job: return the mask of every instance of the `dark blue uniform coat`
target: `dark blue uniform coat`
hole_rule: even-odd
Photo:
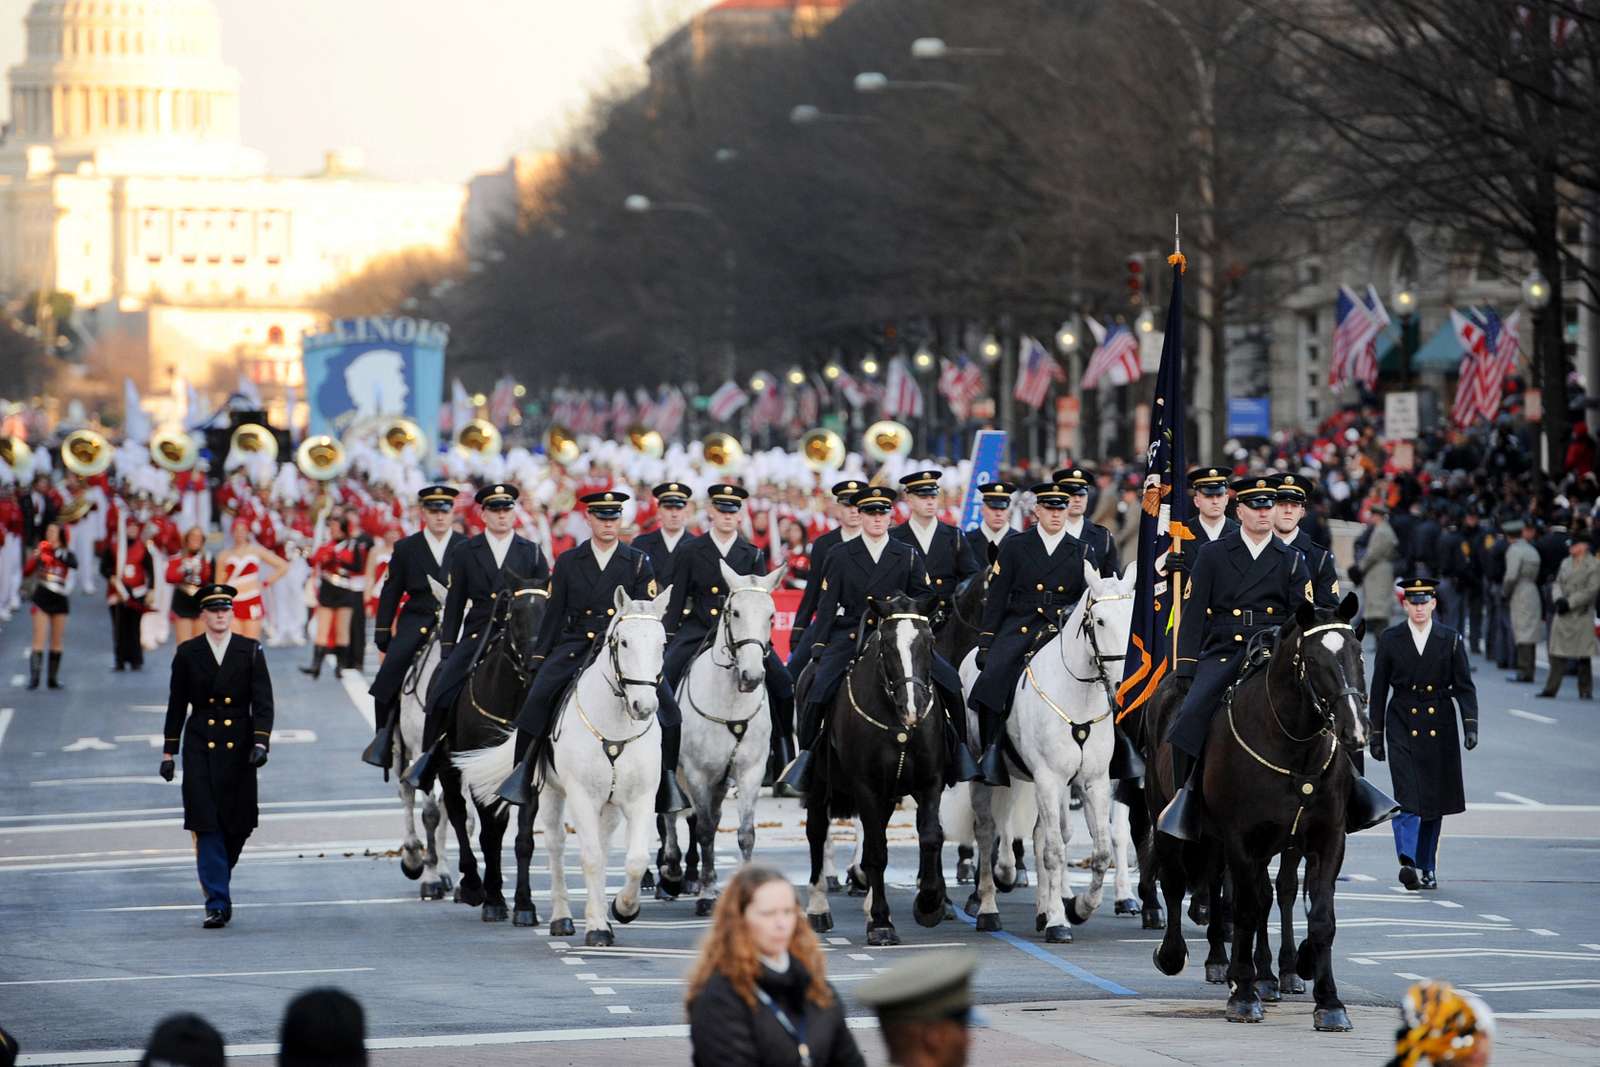
[[[447,582],[451,556],[468,538],[452,530],[448,535],[442,566],[435,561],[425,533],[420,531],[398,541],[393,550],[378,605],[374,632],[389,637],[379,642],[385,657],[369,690],[380,710],[398,697],[405,677],[417,653],[425,642],[441,607],[434,598],[429,577],[443,585]],[[402,594],[407,598],[403,609],[399,607]]]
[[[1341,595],[1336,563],[1330,550],[1312,540],[1303,529],[1299,529],[1289,546],[1302,553],[1313,582],[1314,603],[1319,610],[1332,610],[1338,607]]]
[[[1121,569],[1120,553],[1111,532],[1104,526],[1094,523],[1086,518],[1081,533],[1081,537],[1074,538],[1070,531],[1066,534],[1067,538],[1079,541],[1084,547],[1087,558],[1094,563],[1102,577],[1119,576]]]
[[[889,537],[922,551],[929,586],[932,592],[944,598],[954,598],[958,583],[980,569],[978,559],[967,540],[955,526],[936,521],[927,549],[924,553],[910,522],[891,527]]]
[[[718,624],[728,592],[721,573],[720,562],[726,562],[734,572],[742,576],[767,574],[768,564],[766,554],[741,536],[736,536],[725,557],[721,555],[709,532],[695,538],[692,544],[682,545],[678,581],[673,585],[667,618],[680,620],[666,652],[663,676],[668,687],[675,692],[699,647]],[[789,672],[769,647],[766,653],[764,666],[767,689],[774,700],[792,698],[793,688]]]
[[[654,578],[659,588],[676,587],[679,561],[689,543],[695,539],[695,535],[687,530],[682,531],[673,549],[668,550],[663,532],[659,528],[633,538],[631,546],[646,553],[650,560]],[[670,638],[681,620],[670,616],[662,621]]]
[[[791,652],[787,667],[790,677],[797,678],[811,660],[812,654],[813,623],[828,559],[832,553],[845,543],[842,528],[834,528],[819,536],[810,546],[810,577],[804,590],[792,624],[790,644]],[[859,539],[859,533],[851,541]]]
[[[986,662],[969,699],[972,706],[1004,714],[1009,708],[1030,649],[1040,641],[1040,634],[1052,632],[1059,616],[1077,602],[1086,591],[1084,544],[1063,533],[1053,553],[1048,552],[1037,527],[1006,540],[992,569],[978,646]]]
[[[991,565],[998,556],[1000,545],[1011,538],[1019,535],[1019,531],[1009,528],[1004,531],[998,545],[989,541],[981,527],[966,531],[963,535],[971,549],[980,569]]]
[[[1404,811],[1428,819],[1465,811],[1460,735],[1457,726],[1457,708],[1463,723],[1477,723],[1477,699],[1464,640],[1456,631],[1435,621],[1420,656],[1406,620],[1387,629],[1379,638],[1371,686],[1371,729],[1384,735],[1395,798]]]
[[[258,816],[257,771],[247,763],[255,744],[269,745],[274,717],[272,686],[262,648],[256,640],[233,634],[219,666],[204,633],[177,646],[173,661],[164,733],[166,753],[182,751],[184,828],[196,832],[219,832],[245,837],[256,827]]]

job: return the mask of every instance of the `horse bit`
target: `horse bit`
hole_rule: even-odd
[[[727,605],[740,593],[766,593],[762,588],[745,587],[730,590],[723,602],[723,612],[717,628],[723,639],[720,643],[715,640],[709,645],[712,665],[720,669],[738,669],[738,651],[745,646],[758,646],[764,658],[771,642],[750,638],[734,639]],[[692,662],[683,679],[683,695],[690,708],[703,718],[727,728],[735,739],[733,753],[730,754],[729,767],[733,765],[739,746],[746,734],[750,723],[758,712],[754,712],[746,719],[727,719],[712,715],[703,710],[693,698],[691,685],[693,673]],[[719,645],[727,651],[729,662],[725,664],[717,661],[716,652]]]
[[[572,690],[571,702],[585,728],[601,745],[610,766],[611,776],[606,801],[614,794],[617,781],[616,762],[628,745],[649,733],[655,723],[653,719],[634,735],[617,739],[609,738],[596,728],[583,709],[577,685]],[[627,613],[617,617],[607,640],[609,658],[615,680],[605,679],[613,695],[620,699],[626,696],[626,687],[630,685],[643,685],[654,688],[660,684],[660,673],[652,680],[627,678],[622,672],[620,662],[618,628],[623,622],[643,620],[660,623],[655,615],[644,613]]]
[[[495,596],[494,615],[504,614],[507,618],[494,638],[494,643],[505,648],[504,657],[508,660],[517,679],[520,690],[532,672],[523,660],[521,652],[510,639],[509,620],[510,606],[517,597],[530,596],[549,598],[549,588],[540,587],[515,590],[503,590]],[[467,695],[472,706],[479,714],[508,729],[513,727],[513,720],[495,715],[482,706],[476,697],[475,690],[476,671],[474,670],[467,678]],[[440,630],[436,624],[435,637]]]
[[[1092,727],[1112,715],[1116,708],[1114,687],[1105,668],[1108,663],[1123,662],[1126,654],[1110,656],[1101,654],[1095,624],[1094,609],[1097,604],[1111,601],[1133,599],[1133,594],[1126,593],[1097,598],[1087,593],[1080,632],[1087,637],[1096,671],[1093,677],[1079,677],[1067,661],[1064,643],[1058,649],[1063,667],[1075,681],[1086,684],[1098,682],[1105,692],[1107,700],[1107,710],[1091,720],[1079,722],[1072,719],[1040,686],[1032,670],[1031,659],[1025,668],[1026,676],[1037,694],[1056,715],[1071,728],[1073,738],[1082,748],[1091,735]]]

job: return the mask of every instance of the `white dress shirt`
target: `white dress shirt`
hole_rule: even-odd
[[[612,541],[609,547],[602,549],[597,542],[591,538],[590,545],[595,559],[600,570],[604,571],[614,554],[619,541]]]
[[[874,564],[878,563],[889,539],[887,535],[876,539],[867,536],[863,534],[862,539]]]
[[[725,558],[733,546],[736,541],[738,536],[737,532],[730,535],[725,541],[715,532],[711,532],[709,536],[712,542],[717,549],[720,555]]]
[[[503,567],[506,556],[515,534],[510,532],[501,539],[492,534],[485,532],[485,536],[496,564],[497,568]]]
[[[662,528],[661,532],[663,543],[669,553],[675,551],[676,546],[682,539],[684,535],[684,531],[680,530],[674,533],[666,531]]]
[[[218,666],[222,664],[232,636],[231,632],[224,633],[219,640],[208,631],[205,636],[211,651]]]
[[[424,530],[424,537],[437,566],[442,567],[444,555],[451,536],[451,531],[447,530],[442,537],[436,539],[431,531]],[[498,558],[504,559],[502,553]]]
[[[907,522],[921,550],[925,556],[929,553],[932,540],[938,524],[938,519],[932,519],[924,523],[916,518],[912,518]]]
[[[1227,522],[1226,515],[1218,520],[1214,525],[1207,522],[1202,518],[1199,519],[1199,524],[1204,531],[1209,541],[1214,541],[1221,536]]]
[[[1252,560],[1258,559],[1271,541],[1274,535],[1270,534],[1258,541],[1254,540],[1249,534],[1245,533],[1241,538],[1252,556]]]
[[[1064,528],[1054,534],[1047,534],[1041,526],[1036,528],[1048,555],[1052,555],[1055,550],[1067,533]]]
[[[1423,653],[1426,644],[1431,633],[1432,625],[1431,618],[1423,627],[1419,628],[1408,621],[1408,626],[1414,644],[1419,656]]]

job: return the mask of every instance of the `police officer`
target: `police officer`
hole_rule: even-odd
[[[182,789],[185,828],[194,834],[198,877],[206,898],[204,929],[224,928],[232,917],[230,874],[258,820],[257,770],[267,763],[274,713],[272,685],[260,642],[232,633],[234,586],[210,584],[196,592],[205,631],[178,646],[173,660],[160,777],[172,782],[180,747],[184,766]]]
[[[1192,556],[1199,546],[1218,540],[1226,534],[1238,530],[1240,524],[1226,515],[1228,500],[1228,470],[1216,467],[1197,467],[1188,471],[1186,476],[1196,514],[1196,520],[1190,532],[1194,535],[1195,545],[1186,548],[1186,554]]]
[[[859,537],[861,533],[861,518],[854,502],[856,494],[867,487],[866,481],[847,479],[836,483],[830,488],[834,499],[833,513],[840,526],[822,533],[811,545],[810,579],[804,590],[792,624],[791,651],[788,667],[791,678],[797,679],[811,659],[812,646],[810,628],[813,621],[828,557],[834,549]]]
[[[1305,478],[1292,474],[1277,474],[1268,479],[1275,492],[1275,502],[1272,514],[1273,531],[1280,539],[1303,556],[1313,581],[1313,602],[1319,610],[1334,610],[1339,604],[1341,593],[1336,564],[1330,550],[1314,541],[1299,527],[1306,513],[1307,483]]]
[[[485,530],[455,547],[449,555],[449,585],[441,626],[441,662],[429,687],[421,755],[406,772],[404,779],[414,787],[429,788],[438,769],[432,765],[436,747],[443,738],[447,718],[481,651],[505,620],[495,615],[496,596],[508,587],[511,575],[524,581],[545,581],[551,576],[548,564],[538,545],[513,532],[518,488],[506,483],[483,486],[473,497],[482,511]]]
[[[1461,747],[1471,750],[1478,744],[1477,700],[1465,643],[1460,633],[1435,621],[1436,581],[1418,576],[1401,581],[1407,619],[1387,629],[1379,638],[1371,686],[1371,755],[1377,760],[1389,759],[1394,791],[1401,810],[1393,825],[1401,884],[1408,890],[1437,889],[1436,857],[1443,816],[1465,811]],[[1458,710],[1461,722],[1459,741],[1455,720]]]
[[[980,568],[990,566],[997,557],[1002,543],[1017,533],[1010,524],[1010,511],[1016,486],[1003,480],[983,484],[978,487],[981,502],[980,525],[975,529],[966,531],[964,535]]]
[[[537,802],[531,790],[532,773],[560,707],[562,696],[605,636],[615,611],[615,592],[620,588],[635,601],[654,598],[659,591],[647,553],[619,541],[620,518],[629,494],[613,489],[581,496],[591,538],[558,556],[550,597],[533,656],[537,671],[516,719],[518,771],[500,794],[519,803]],[[682,720],[670,690],[662,684],[657,718],[662,730],[662,776],[655,809],[663,814],[689,806],[674,782]]]
[[[799,755],[784,774],[783,782],[802,793],[806,791],[815,743],[823,736],[826,715],[865,634],[868,599],[902,595],[918,598],[928,595],[930,588],[921,556],[916,547],[889,536],[887,527],[896,495],[886,487],[870,486],[859,491],[852,500],[862,520],[862,535],[830,553],[820,583],[820,594],[811,634],[815,669],[799,724]],[[960,684],[955,669],[935,652],[930,673],[948,711],[960,709]],[[948,718],[960,732],[964,723],[963,715],[952,715]]]
[[[693,537],[685,531],[690,517],[689,506],[691,491],[686,482],[673,481],[656,485],[651,491],[656,500],[659,523],[658,528],[635,537],[631,546],[645,552],[650,558],[654,576],[659,587],[666,588],[675,584],[676,564],[683,548]],[[680,620],[669,617],[665,622],[670,637]]]
[[[1068,496],[1064,528],[1069,536],[1085,545],[1085,555],[1098,569],[1103,578],[1121,574],[1120,556],[1113,536],[1107,528],[1087,518],[1090,489],[1094,482],[1094,473],[1086,468],[1072,467],[1056,471],[1052,479]]]
[[[716,628],[729,591],[720,569],[723,562],[739,576],[765,575],[769,569],[765,553],[739,534],[740,517],[749,493],[742,485],[717,482],[706,489],[711,509],[709,531],[690,540],[683,548],[666,617],[678,624],[666,651],[663,672],[667,686],[675,693],[698,649]],[[793,683],[788,671],[769,646],[763,669],[772,721],[772,761],[779,770],[793,758]]]
[[[937,517],[940,501],[940,471],[931,469],[912,472],[898,479],[910,511],[907,522],[892,527],[889,536],[918,549],[923,558],[931,590],[947,604],[953,597],[960,582],[980,569],[971,545],[954,526],[940,521]]]
[[[446,583],[450,553],[468,539],[453,529],[453,508],[458,489],[443,485],[430,485],[419,491],[418,500],[422,510],[423,529],[399,540],[393,549],[378,605],[373,640],[384,657],[369,692],[374,699],[376,738],[362,755],[363,762],[382,768],[387,780],[394,728],[399,716],[402,688],[413,661],[435,627],[441,607],[434,596],[430,580]]]
[[[1029,653],[1056,631],[1059,614],[1078,601],[1086,590],[1084,571],[1087,547],[1064,531],[1069,495],[1053,482],[1033,486],[1036,526],[1005,541],[991,570],[976,660],[981,672],[968,699],[979,715],[981,756],[978,767],[986,785],[1010,785],[999,746],[1013,696]]]

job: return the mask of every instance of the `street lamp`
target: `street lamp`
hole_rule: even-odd
[[[843,375],[843,368],[836,362],[830,361],[824,368],[823,373],[826,379],[830,381],[836,381]]]
[[[1550,287],[1548,281],[1536,267],[1522,282],[1522,291],[1525,302],[1532,311],[1539,312],[1549,305],[1550,298]]]
[[[1136,320],[1136,328],[1142,334],[1151,334],[1156,328],[1155,316],[1153,311],[1148,307],[1141,311]]]
[[[921,346],[916,352],[913,358],[914,364],[919,371],[928,371],[933,365],[935,361],[933,355],[926,346]]]
[[[1056,343],[1059,350],[1065,354],[1071,354],[1077,350],[1079,343],[1079,338],[1070,322],[1063,322],[1056,335]]]
[[[1412,360],[1419,346],[1418,342],[1419,326],[1417,318],[1417,297],[1409,282],[1402,281],[1391,295],[1391,302],[1400,317],[1401,330],[1400,347],[1401,360],[1400,377],[1402,387],[1410,387]]]
[[[647,213],[652,209],[653,205],[650,198],[641,194],[631,194],[625,198],[623,205],[626,211],[640,214]]]
[[[868,355],[863,358],[860,364],[860,368],[863,374],[869,377],[873,377],[877,375],[880,369],[880,365],[878,360],[874,356]]]
[[[487,396],[483,393],[479,392],[472,395],[471,401],[475,406],[480,407],[484,406],[487,402]]]
[[[943,39],[935,37],[925,37],[914,40],[911,46],[911,54],[914,59],[936,60],[956,56],[977,56],[994,57],[1006,55],[1005,51],[998,48],[976,47],[950,47]]]
[[[513,386],[513,395],[518,398],[521,398],[525,396],[527,391],[525,385],[519,383]]]
[[[790,123],[802,126],[826,123],[851,124],[874,124],[881,121],[873,116],[826,112],[811,104],[800,104],[793,107],[790,112]]]
[[[965,94],[971,92],[971,87],[955,82],[927,80],[892,80],[885,74],[876,71],[859,73],[854,80],[854,89],[860,93],[874,95],[890,91],[941,91]]]
[[[800,367],[796,366],[790,368],[786,375],[787,381],[793,386],[799,386],[805,383],[805,373]]]
[[[768,382],[765,374],[757,373],[750,378],[749,382],[749,386],[752,391],[758,393],[764,392],[768,386]]]
[[[983,340],[980,351],[984,360],[992,364],[999,360],[1002,350],[1000,341],[991,333]]]

